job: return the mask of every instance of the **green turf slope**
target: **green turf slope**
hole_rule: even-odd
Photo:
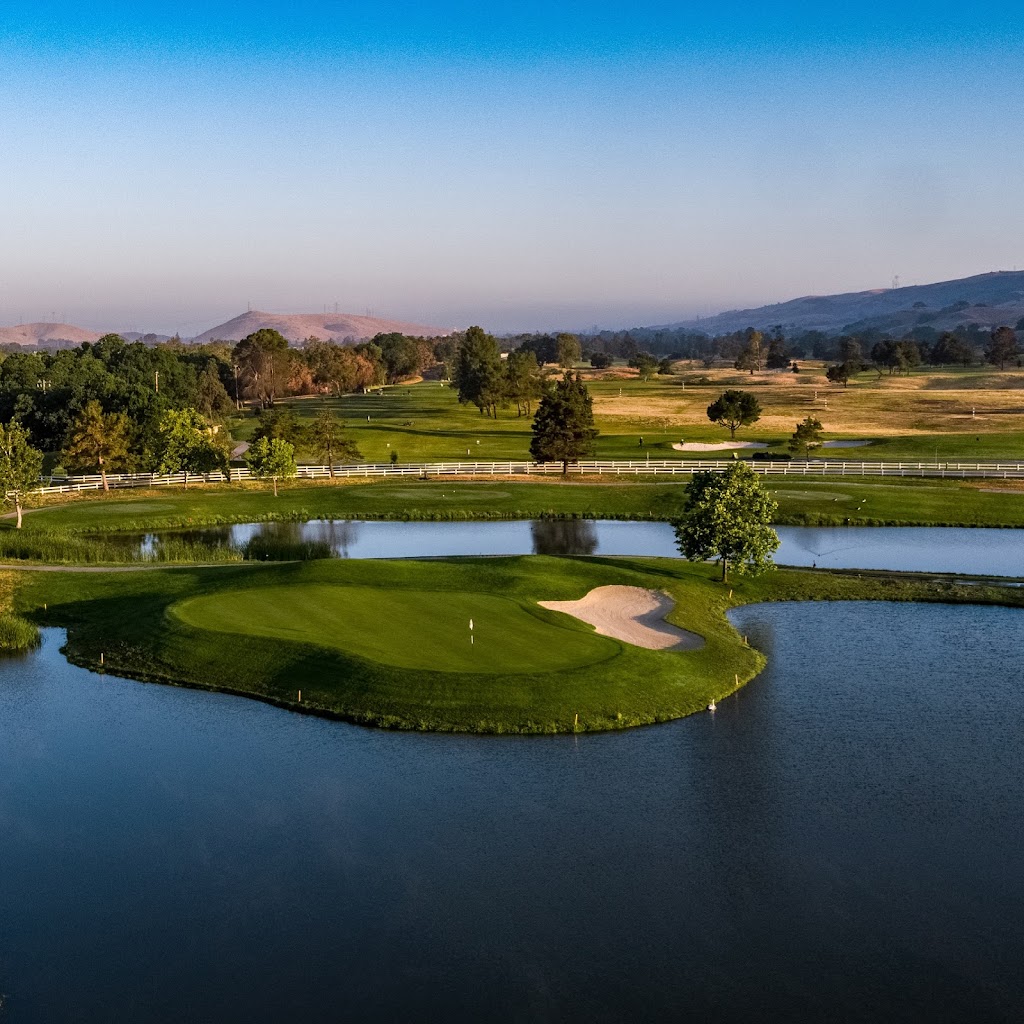
[[[375,662],[406,669],[487,674],[557,672],[616,658],[622,645],[594,633],[552,624],[514,600],[493,594],[444,591],[395,590],[365,587],[312,585],[283,586],[231,591],[186,600],[173,606],[171,612],[193,627],[242,635],[283,639],[337,649]]]

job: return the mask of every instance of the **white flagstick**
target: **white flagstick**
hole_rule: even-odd
[[[474,628],[472,617],[469,621],[469,627],[471,635],[471,645],[474,644],[475,640],[473,632]]]

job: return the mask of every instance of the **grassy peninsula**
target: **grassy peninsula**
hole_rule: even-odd
[[[785,571],[723,585],[714,580],[715,568],[668,559],[530,557],[412,561],[337,561],[91,573],[64,571],[18,573],[16,610],[37,624],[66,627],[70,660],[113,673],[139,679],[242,694],[291,708],[389,728],[491,733],[541,733],[608,730],[669,720],[698,711],[753,678],[764,663],[763,655],[747,646],[725,617],[730,605],[769,600],[865,599],[1024,604],[1024,593],[1014,589],[873,576]],[[653,651],[599,635],[578,619],[539,607],[540,600],[577,600],[596,587],[618,584],[666,592],[677,603],[668,621],[703,637],[704,647],[691,651]]]

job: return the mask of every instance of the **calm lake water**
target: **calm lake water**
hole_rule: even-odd
[[[258,523],[124,538],[124,542],[152,551],[168,535],[217,546],[243,547],[255,538],[286,542],[315,541],[327,544],[339,558],[391,558],[453,555],[572,554],[677,556],[673,532],[667,523],[565,520],[446,523],[442,522],[380,522],[316,521],[305,523]],[[987,575],[1024,576],[1024,529],[810,527],[779,527],[782,544],[775,560],[784,565],[963,573]]]
[[[0,986],[5,1024],[75,1022],[498,1021],[1017,1021],[1024,1017],[1024,845],[1024,671],[1017,653],[1024,613],[1011,609],[847,603],[743,608],[734,621],[771,658],[769,670],[712,714],[620,734],[551,738],[496,738],[388,733],[292,714],[256,702],[98,676],[63,661],[60,632],[48,629],[41,652],[0,664]]]

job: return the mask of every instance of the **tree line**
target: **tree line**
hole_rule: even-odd
[[[556,384],[544,375],[533,350],[514,351],[504,360],[497,341],[477,326],[454,338],[423,339],[387,334],[360,345],[342,346],[312,338],[296,350],[276,331],[258,331],[232,346],[219,343],[191,348],[175,343],[159,346],[129,343],[115,335],[58,352],[9,353],[0,364],[0,492],[16,509],[19,527],[24,494],[38,484],[46,452],[52,469],[99,473],[105,491],[110,473],[147,471],[168,474],[197,475],[220,470],[230,477],[231,442],[224,420],[245,401],[257,406],[258,426],[244,458],[254,476],[272,480],[276,495],[278,480],[296,474],[295,450],[312,451],[334,471],[336,461],[359,461],[361,454],[329,407],[321,410],[311,425],[300,423],[290,406],[277,404],[277,398],[311,388],[322,393],[343,394],[434,368],[453,376],[462,402],[471,402],[490,416],[513,402],[519,415],[530,415],[538,403],[531,453],[538,461],[572,462],[593,453],[595,436],[591,399],[579,376],[567,373]],[[563,341],[563,360],[578,359],[579,349]]]
[[[917,325],[898,336],[872,328],[831,335],[819,330],[804,330],[787,333],[781,324],[765,330],[750,328],[714,336],[686,329],[660,328],[634,328],[626,331],[583,333],[576,336],[584,359],[599,367],[604,361],[621,360],[632,366],[639,356],[657,363],[683,360],[699,361],[709,368],[723,363],[745,369],[786,369],[795,361],[810,358],[832,363],[842,362],[842,350],[854,340],[867,353],[879,342],[900,342],[914,345],[920,354],[922,364],[970,366],[989,361],[992,329],[971,321],[941,333],[927,324]],[[549,352],[544,362],[556,362],[550,354],[556,335],[519,335],[508,340],[515,347],[526,345]],[[751,335],[756,335],[760,352],[751,351]],[[1024,319],[1013,330],[1024,331]]]

